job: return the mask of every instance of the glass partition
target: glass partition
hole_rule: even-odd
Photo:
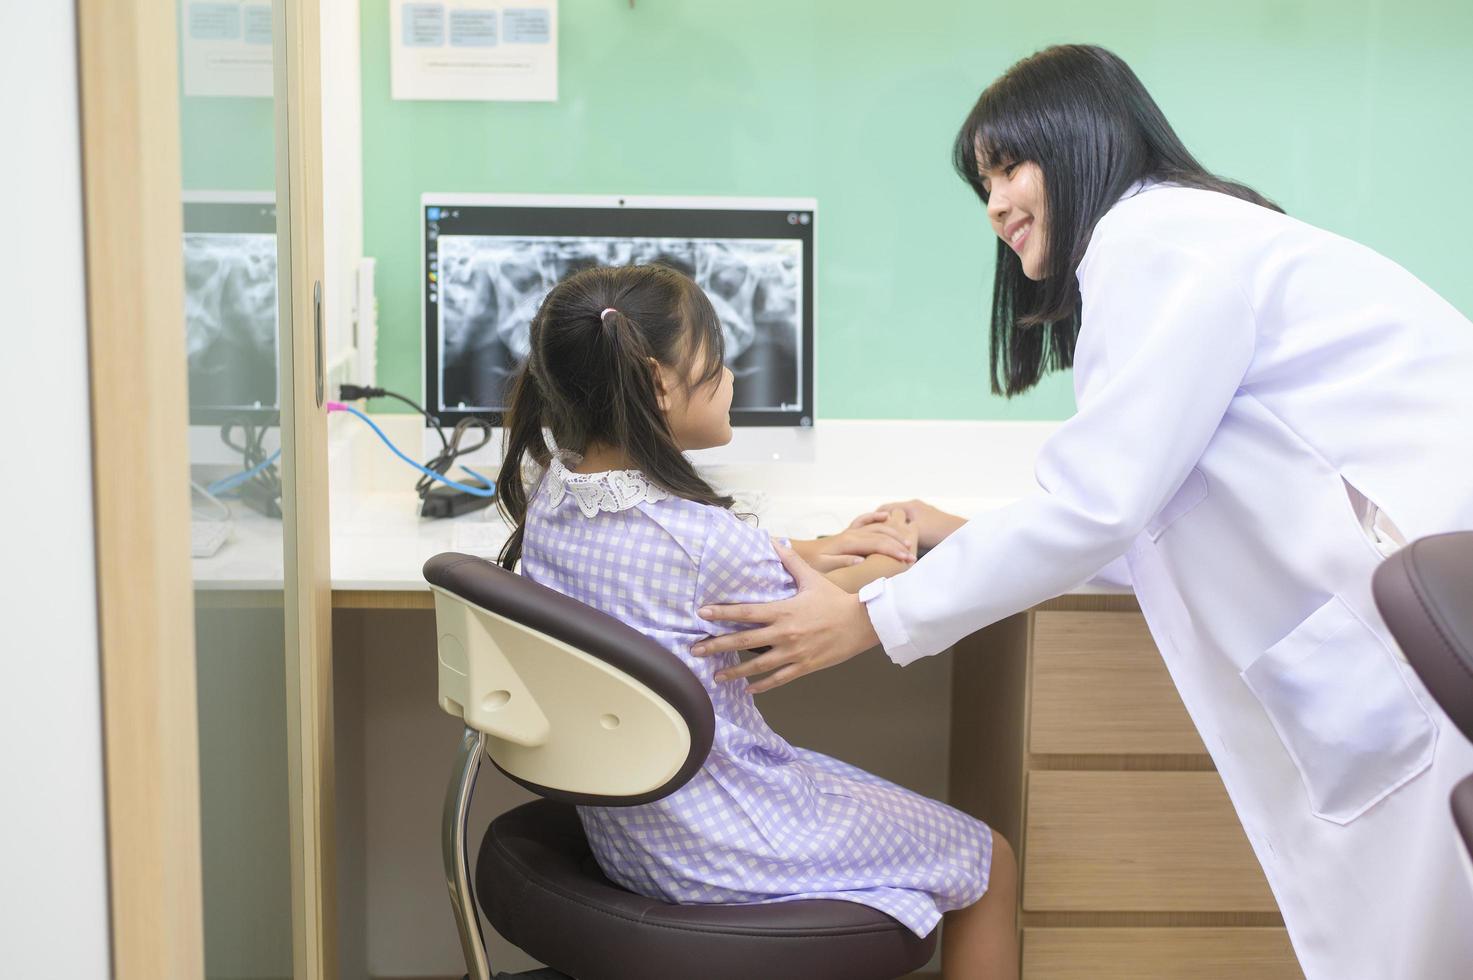
[[[273,3],[179,0],[178,13],[183,239],[180,244],[185,295],[184,331],[188,358],[192,565],[194,584],[206,977],[272,978],[293,976],[292,881],[286,618],[283,482],[291,461],[281,453],[282,404],[292,387],[283,382],[282,353],[290,345],[289,236],[277,215]]]

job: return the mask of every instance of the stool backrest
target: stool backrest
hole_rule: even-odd
[[[1378,608],[1408,660],[1430,692],[1466,737],[1473,741],[1473,530],[1429,536],[1416,540],[1392,555],[1378,567],[1373,577],[1373,591]]]
[[[704,762],[714,734],[714,716],[708,694],[685,664],[653,640],[604,613],[479,557],[447,552],[429,559],[423,570],[435,597],[440,707],[486,737],[486,754],[506,776],[540,796],[578,804],[610,806],[639,804],[662,798],[685,784]]]

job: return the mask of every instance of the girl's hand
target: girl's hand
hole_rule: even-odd
[[[898,510],[903,512],[910,523],[918,532],[919,547],[925,549],[933,548],[953,532],[966,523],[966,519],[939,509],[920,500],[884,503],[879,510],[859,515],[850,525],[851,529],[860,528],[880,522],[889,522],[891,512]]]
[[[705,607],[698,612],[704,620],[759,624],[759,628],[703,639],[691,649],[697,657],[766,646],[770,649],[756,657],[716,675],[719,682],[760,674],[768,675],[747,688],[754,694],[765,692],[811,672],[841,663],[879,643],[863,604],[812,568],[796,552],[778,545],[779,556],[797,584],[798,594],[792,598],[764,604],[745,604]]]

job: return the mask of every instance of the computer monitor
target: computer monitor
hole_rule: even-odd
[[[271,192],[187,192],[183,198],[183,257],[190,422],[198,427],[234,421],[274,425],[279,408],[278,355],[277,227],[275,198]]]
[[[446,426],[471,415],[500,424],[509,380],[528,353],[530,321],[546,295],[563,277],[590,266],[664,263],[689,275],[710,297],[722,323],[727,364],[735,375],[731,417],[741,443],[742,430],[765,429],[773,436],[810,429],[814,419],[814,243],[816,203],[813,199],[761,199],[712,197],[473,195],[425,194],[421,201],[423,331],[423,362],[427,408]],[[779,449],[755,448],[757,458],[792,457],[804,440],[764,440]]]

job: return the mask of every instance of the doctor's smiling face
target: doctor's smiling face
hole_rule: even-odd
[[[1046,196],[1042,171],[1036,162],[989,162],[979,165],[979,171],[987,196],[987,212],[994,231],[1019,257],[1024,275],[1034,281],[1042,280],[1046,273],[1047,245]],[[979,159],[985,160],[985,154],[979,154]]]

